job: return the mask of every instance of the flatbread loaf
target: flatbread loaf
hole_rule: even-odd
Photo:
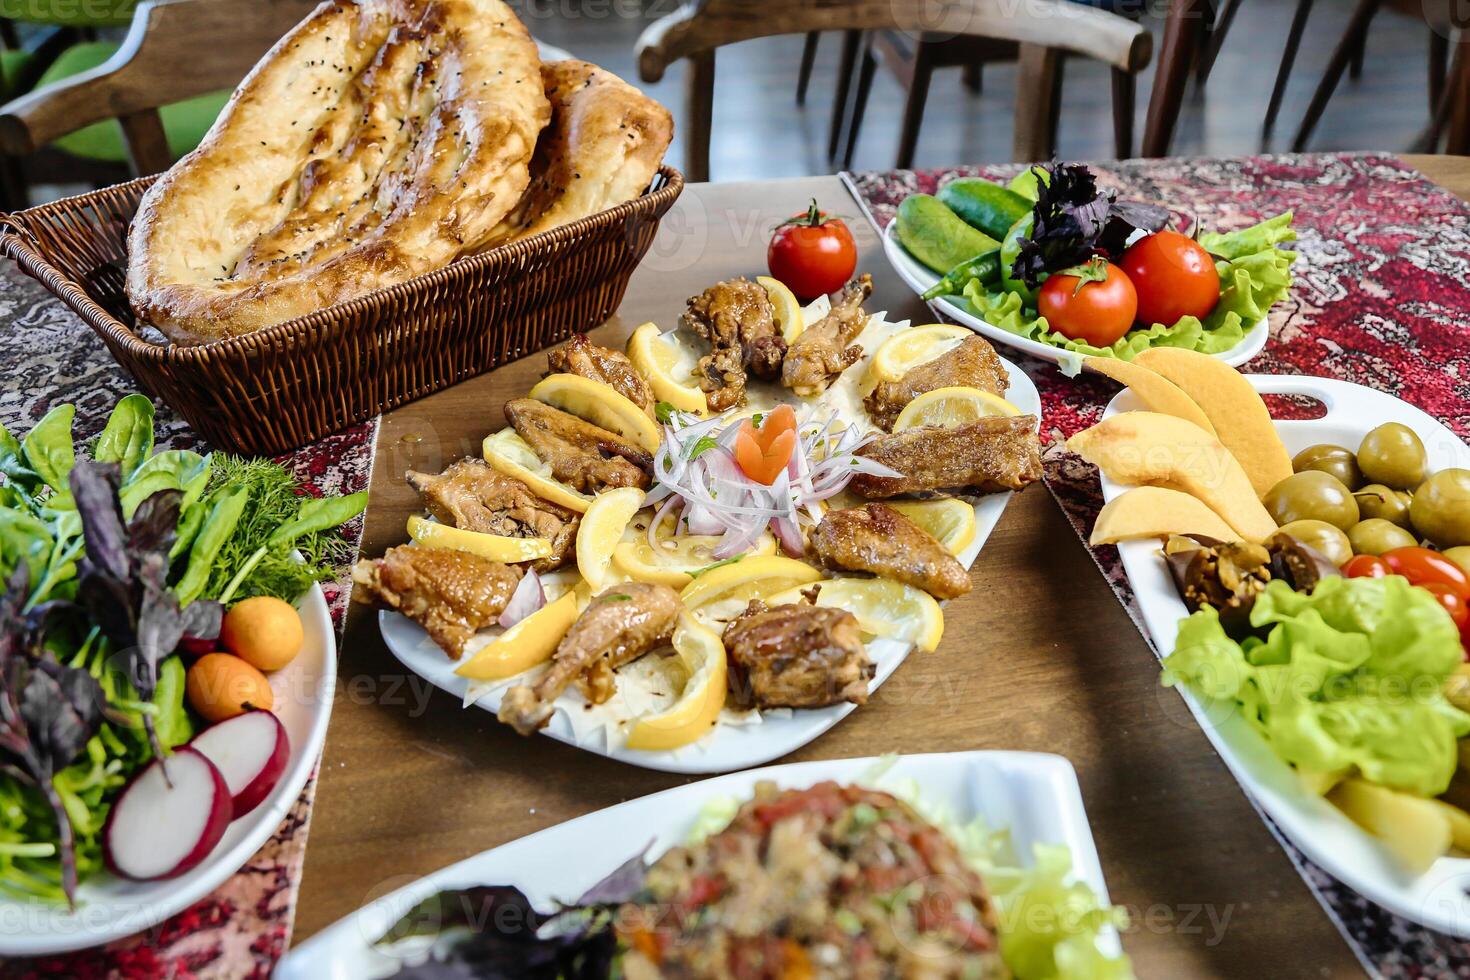
[[[673,119],[666,108],[612,73],[587,62],[569,59],[542,64],[542,75],[552,110],[551,120],[538,142],[531,164],[532,182],[524,197],[490,237],[491,245],[534,234],[584,218],[640,196],[650,183],[673,137]]]
[[[127,292],[136,313],[178,344],[198,344],[249,333],[431,271],[480,248],[528,189],[530,157],[550,115],[535,44],[510,8],[500,0],[327,0],[275,46],[242,83],[202,143],[149,188],[130,229]]]

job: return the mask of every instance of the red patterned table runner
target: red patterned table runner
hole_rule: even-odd
[[[273,837],[238,872],[210,895],[152,930],[96,949],[30,960],[0,961],[0,976],[88,978],[267,978],[289,943],[315,788],[314,777]],[[79,445],[99,433],[115,401],[138,388],[87,326],[41,287],[7,262],[0,272],[0,314],[8,323],[6,342],[0,349],[0,422],[12,431],[26,432],[52,405],[71,402],[78,406],[75,431]],[[364,423],[279,459],[319,494],[344,494],[367,488],[377,422]],[[206,450],[192,430],[164,405],[157,405],[158,448]],[[351,585],[346,580],[323,586],[339,632]],[[360,519],[348,528],[355,541],[361,527]]]
[[[1092,164],[1102,183],[1131,198],[1162,203],[1217,230],[1231,230],[1292,209],[1299,234],[1296,282],[1288,299],[1271,311],[1269,345],[1243,369],[1255,373],[1333,376],[1389,392],[1435,415],[1465,439],[1470,422],[1470,207],[1391,156],[1334,154],[1253,157],[1235,160],[1169,159]],[[1425,930],[1382,909],[1317,868],[1283,839],[1281,843],[1367,968],[1387,977],[1470,976],[1470,943]],[[1118,386],[1091,374],[1068,380],[1052,365],[1008,349],[1000,352],[1021,365],[1038,385],[1044,409],[1043,438],[1053,442],[1044,455],[1046,483],[1084,543],[1102,502],[1096,469],[1061,447],[1063,438],[1095,422]],[[906,195],[934,192],[941,182],[960,175],[1010,180],[1019,166],[844,174],[843,178],[878,230],[885,228]],[[1118,597],[1138,622],[1138,615],[1114,546],[1089,549]]]

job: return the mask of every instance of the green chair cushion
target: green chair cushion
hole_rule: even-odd
[[[171,153],[177,158],[193,149],[205,135],[231,94],[228,90],[204,95],[162,107],[160,113]],[[75,156],[91,160],[126,163],[127,155],[120,124],[115,120],[104,120],[57,139],[53,145]],[[117,45],[109,42],[83,42],[66,49],[41,76],[36,88],[73,76],[101,65],[117,51]]]
[[[123,26],[129,24],[138,0],[44,0],[0,0],[0,17],[33,23],[77,27],[94,27]]]

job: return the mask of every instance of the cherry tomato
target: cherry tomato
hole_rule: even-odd
[[[1126,250],[1119,264],[1132,281],[1137,293],[1137,319],[1141,325],[1172,324],[1188,314],[1202,319],[1214,309],[1221,295],[1221,283],[1212,258],[1195,240],[1178,232],[1165,229],[1142,238]]]
[[[1040,288],[1037,301],[1039,313],[1047,319],[1051,329],[1069,338],[1099,347],[1107,347],[1119,339],[1133,326],[1138,300],[1133,284],[1123,271],[1110,263],[1101,262],[1083,276],[1061,273],[1051,275]],[[1102,278],[1091,279],[1092,274]]]
[[[1463,599],[1470,601],[1470,577],[1458,565],[1438,552],[1430,549],[1416,546],[1407,546],[1387,551],[1380,556],[1394,573],[1403,576],[1416,585],[1425,585],[1436,582],[1447,586],[1454,591]]]
[[[1353,557],[1343,565],[1341,571],[1346,577],[1353,578],[1363,577],[1380,578],[1393,574],[1388,565],[1384,560],[1375,555],[1361,554]]]
[[[807,300],[839,290],[852,276],[856,268],[857,250],[852,234],[842,219],[829,216],[819,210],[814,198],[807,212],[789,219],[776,229],[769,244],[767,258],[771,275],[784,284],[799,298]]]
[[[1433,594],[1450,615],[1458,629],[1463,633],[1467,624],[1470,620],[1470,606],[1465,599],[1451,587],[1437,582],[1430,582],[1419,587]]]

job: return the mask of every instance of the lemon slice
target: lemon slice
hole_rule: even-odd
[[[885,381],[898,381],[911,369],[938,357],[973,335],[971,331],[961,326],[941,324],[931,324],[911,328],[895,334],[878,347],[868,367],[869,378],[875,383]]]
[[[758,276],[756,281],[765,288],[774,308],[774,318],[776,325],[781,331],[784,339],[788,344],[792,342],[804,331],[806,324],[801,305],[793,293],[783,283],[769,276]]]
[[[677,701],[663,712],[638,719],[626,742],[628,748],[647,751],[669,750],[692,743],[713,729],[725,703],[727,691],[727,660],[723,643],[717,634],[684,611],[673,634],[672,644],[687,674],[687,679]]]
[[[619,580],[612,565],[613,552],[632,518],[643,504],[644,492],[634,487],[623,487],[601,493],[588,507],[582,519],[576,536],[575,553],[579,572],[594,594]]]
[[[487,463],[500,472],[524,482],[537,496],[577,512],[585,512],[594,498],[554,479],[550,466],[540,459],[531,447],[510,427],[487,436],[482,445],[482,454]]]
[[[973,543],[977,532],[977,524],[974,507],[963,500],[950,499],[915,501],[888,501],[887,505],[902,514],[912,522],[933,537],[952,554],[958,555]]]
[[[929,653],[936,649],[943,635],[944,621],[942,609],[933,597],[920,589],[888,579],[874,578],[842,578],[822,582],[816,605],[847,610],[856,617],[863,632],[876,637],[901,640]],[[768,601],[773,605],[803,601],[798,588],[773,595]]]
[[[548,660],[579,615],[578,595],[572,590],[513,625],[473,655],[471,659],[456,668],[455,673],[474,680],[498,680],[514,676]]]
[[[673,344],[665,339],[656,325],[650,322],[637,327],[627,344],[627,353],[636,370],[648,381],[656,398],[682,411],[706,415],[708,411],[707,397],[686,371],[679,372],[679,355]],[[681,372],[685,380],[680,380]]]
[[[618,544],[613,553],[613,564],[630,578],[636,581],[667,585],[681,590],[693,580],[693,573],[718,562],[713,552],[723,539],[718,536],[694,535],[666,535],[661,530],[656,544],[650,545],[646,533],[639,532]],[[768,533],[761,536],[746,556],[774,555],[777,547],[775,538]],[[673,527],[672,522],[665,520],[664,527]]]
[[[899,432],[922,425],[952,427],[990,416],[1018,416],[1022,411],[1003,398],[977,388],[957,386],[936,389],[919,395],[904,408],[894,423],[893,432]]]
[[[680,594],[685,607],[692,609],[726,598],[750,598],[822,580],[822,572],[802,561],[782,556],[771,555],[750,557],[706,571],[695,578]]]
[[[661,435],[658,426],[645,411],[608,385],[572,374],[551,374],[530,389],[529,396],[616,434],[653,454],[660,447]]]
[[[518,538],[478,532],[429,521],[417,515],[408,518],[407,532],[413,541],[422,546],[458,550],[472,553],[491,560],[508,563],[532,561],[550,556],[553,552],[552,543],[546,538]]]

